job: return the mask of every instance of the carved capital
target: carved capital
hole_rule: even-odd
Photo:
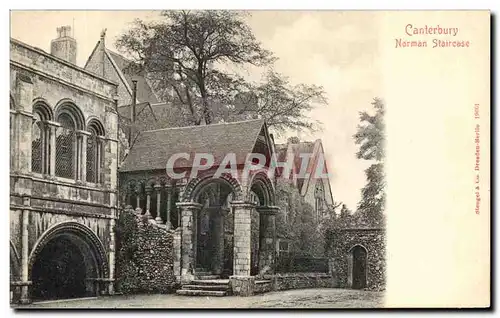
[[[202,207],[202,205],[198,203],[192,202],[180,202],[176,203],[176,206],[181,209],[192,210],[200,210]]]
[[[258,214],[267,215],[276,215],[278,212],[280,208],[276,206],[265,206],[261,207],[257,207],[256,210],[260,213]]]

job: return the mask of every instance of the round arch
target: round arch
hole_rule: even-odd
[[[352,253],[353,252],[355,248],[359,248],[363,249],[366,253],[367,254],[368,254],[368,250],[364,245],[360,244],[356,244],[352,246],[348,251],[348,253]]]
[[[368,256],[368,251],[365,246],[360,244],[356,244],[350,248],[347,254],[348,266],[348,287],[354,289],[362,289],[367,287],[368,275],[368,268],[367,264]]]
[[[88,130],[92,130],[96,135],[101,136],[106,136],[104,127],[102,123],[98,118],[94,117],[91,117],[87,122],[86,126]]]
[[[276,203],[275,198],[275,188],[273,184],[269,178],[268,179],[267,171],[263,170],[260,170],[251,175],[249,192],[252,191],[256,194],[259,199],[261,206],[275,206]]]
[[[37,98],[33,100],[33,113],[38,113],[42,120],[47,120],[52,121],[54,118],[53,110],[52,109],[49,105],[49,104],[45,99],[41,98]]]
[[[199,198],[206,186],[215,183],[225,184],[230,188],[233,195],[234,200],[241,200],[243,196],[241,186],[238,180],[234,178],[229,174],[223,174],[219,177],[214,177],[214,174],[209,174],[202,177],[198,177],[191,180],[187,184],[182,198],[182,202],[198,202]]]
[[[67,99],[63,99],[56,105],[55,110],[55,120],[57,121],[59,117],[63,114],[70,115],[74,122],[77,130],[85,130],[85,118],[80,108],[72,101]]]
[[[95,233],[85,225],[75,222],[63,222],[53,226],[38,239],[29,257],[28,275],[33,283],[32,293],[34,298],[42,299],[65,298],[79,297],[93,295],[97,292],[95,283],[97,279],[104,278],[108,276],[108,268],[105,250],[102,243]]]

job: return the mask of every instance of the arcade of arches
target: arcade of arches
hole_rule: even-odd
[[[253,173],[245,183],[226,175],[216,178],[211,173],[204,176],[175,183],[163,178],[150,179],[146,181],[128,180],[125,187],[126,191],[125,198],[128,205],[157,223],[163,224],[169,228],[180,228],[181,233],[180,246],[181,253],[180,266],[178,275],[182,283],[188,282],[200,275],[217,275],[221,277],[238,277],[273,273],[275,260],[276,231],[275,216],[279,209],[275,205],[274,186],[265,173]]]

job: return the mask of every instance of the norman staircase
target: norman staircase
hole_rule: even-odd
[[[176,291],[176,294],[180,295],[191,296],[209,296],[220,297],[230,295],[229,279],[221,279],[219,275],[215,275],[208,271],[201,269],[197,269],[195,276],[195,280],[191,281],[190,284],[184,285],[183,284],[182,288]]]
[[[229,279],[221,279],[219,275],[215,275],[212,273],[205,270],[196,270],[195,279],[188,284],[184,285],[180,289],[176,291],[176,294],[187,296],[204,296],[221,297],[231,295],[231,289],[229,283]],[[272,288],[270,280],[255,280],[255,294],[265,293],[271,291]]]

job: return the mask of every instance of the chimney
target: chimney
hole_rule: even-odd
[[[72,37],[71,30],[71,26],[62,26],[57,29],[58,37],[51,41],[51,54],[62,59],[67,61],[73,64],[76,64],[77,44],[76,40]]]

